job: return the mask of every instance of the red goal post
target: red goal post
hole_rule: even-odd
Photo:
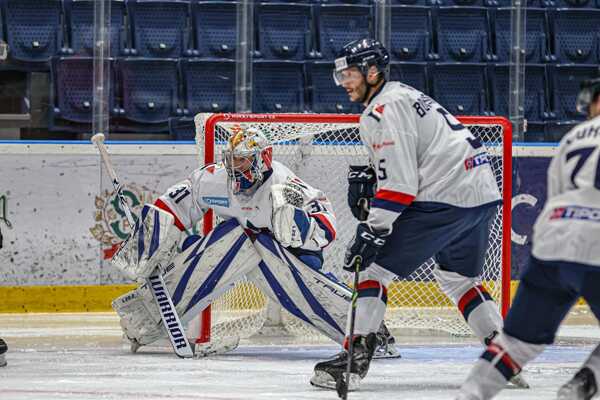
[[[327,151],[321,148],[324,140],[319,139],[319,156],[327,162],[327,156],[333,158],[347,152],[343,146],[360,146],[358,134],[359,115],[345,114],[247,114],[226,113],[222,114],[198,114],[195,119],[196,129],[196,140],[200,150],[201,165],[217,162],[217,148],[223,141],[230,125],[256,126],[263,130],[274,143],[281,141],[287,143],[297,139],[301,142],[309,142],[317,137],[331,137],[333,132],[340,131],[340,139],[330,140],[329,145],[332,150],[329,156],[320,154]],[[492,293],[500,304],[502,316],[507,313],[510,303],[511,259],[511,210],[512,188],[512,125],[505,117],[463,116],[458,118],[460,122],[471,130],[475,136],[481,139],[494,160],[493,166],[503,198],[503,203],[498,212],[494,242],[490,242],[490,248],[494,247],[494,254],[490,256],[492,268],[496,269],[493,283],[487,282],[494,287]],[[416,297],[419,290],[431,291],[424,305],[412,303],[410,299],[398,300],[401,315],[405,308],[422,308],[426,310],[411,319],[422,318],[428,312],[437,312],[438,307],[430,302],[440,301],[439,296],[429,284],[424,286],[422,277],[415,277],[414,282],[398,282],[402,291],[414,291]],[[202,312],[198,342],[208,342],[211,338],[211,306]],[[332,189],[345,186],[345,174],[331,180],[331,184],[320,185],[300,175],[307,182],[327,192]],[[212,229],[214,220],[211,209],[204,216],[203,230],[205,235]],[[289,154],[289,148],[294,146],[282,146],[282,157],[296,157]],[[453,326],[447,330],[453,333],[461,334],[461,330]],[[256,295],[252,290],[250,295],[233,294],[229,296],[251,297]],[[429,326],[426,321],[417,327],[425,328]],[[343,206],[338,205],[334,212],[346,211],[340,210]],[[278,159],[278,152],[274,150],[274,158]],[[447,308],[447,302],[442,299],[443,306]],[[300,146],[312,146],[311,142]],[[236,299],[235,304],[244,299]],[[237,330],[238,328],[224,328]]]

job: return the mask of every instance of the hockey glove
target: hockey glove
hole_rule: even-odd
[[[345,256],[345,264],[344,269],[353,272],[356,267],[357,257],[362,257],[359,270],[361,271],[367,268],[370,264],[374,262],[379,251],[384,245],[386,240],[381,234],[374,231],[365,222],[357,225],[357,230],[354,238],[347,248]]]
[[[361,199],[366,199],[368,201],[374,197],[375,187],[377,181],[376,179],[375,170],[370,166],[354,166],[350,165],[348,173],[348,181],[349,185],[348,192],[348,204],[355,218],[361,221],[366,219],[367,213],[363,208],[361,201]]]

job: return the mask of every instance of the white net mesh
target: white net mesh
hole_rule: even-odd
[[[214,146],[215,161],[219,161],[220,148],[229,135],[229,130],[234,125],[259,127],[273,143],[275,159],[285,164],[307,183],[324,191],[332,202],[337,219],[338,239],[325,250],[323,272],[333,272],[340,280],[350,283],[352,278],[342,267],[345,248],[354,233],[357,222],[346,205],[348,165],[368,164],[367,155],[360,141],[358,130],[358,116],[352,116],[353,122],[347,122],[349,116],[303,115],[306,120],[299,122],[286,122],[284,116],[256,118],[261,122],[248,122],[251,118],[247,115],[237,121],[233,114],[214,124]],[[388,289],[388,303],[386,322],[389,328],[413,328],[447,332],[454,335],[466,335],[471,333],[457,309],[439,288],[432,275],[433,260],[429,260],[406,279],[397,279]],[[212,327],[211,335],[213,339],[228,336],[246,337],[260,331],[266,317],[267,300],[258,289],[246,281],[242,280],[212,304]],[[491,232],[482,281],[492,296],[500,303],[501,298],[502,244],[503,237],[502,220],[502,207],[499,207]],[[465,125],[486,145],[491,157],[491,164],[501,191],[503,182],[502,163],[503,126],[498,124],[478,123]],[[284,311],[282,317],[284,328],[291,333],[306,337],[317,333]],[[197,139],[202,164],[207,140],[205,123],[212,114],[200,114],[196,117]],[[209,124],[208,131],[213,130]]]

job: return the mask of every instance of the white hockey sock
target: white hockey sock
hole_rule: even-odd
[[[542,352],[546,346],[527,343],[501,332],[493,341],[484,352],[471,371],[467,379],[461,387],[460,393],[456,400],[485,400],[490,399],[505,387],[508,380],[519,373],[522,367]]]
[[[444,292],[457,306],[476,336],[483,342],[494,334],[494,332],[499,332],[503,325],[503,321],[498,309],[497,305],[484,287],[482,286],[479,278],[471,277],[466,277],[455,272],[443,270],[438,267],[434,268],[434,275],[441,288]]]
[[[380,282],[376,280],[364,280],[359,283],[358,288],[359,295],[357,301],[356,316],[354,330],[354,335],[366,335],[372,332],[377,332],[385,314],[387,299],[387,288]],[[349,332],[350,317],[348,318],[346,332]]]

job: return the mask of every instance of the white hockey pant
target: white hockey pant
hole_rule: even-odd
[[[441,289],[457,306],[463,315],[467,323],[471,328],[476,336],[484,343],[486,338],[491,338],[495,332],[500,332],[503,325],[503,320],[501,316],[497,305],[484,287],[483,287],[479,278],[472,278],[463,276],[455,272],[443,270],[436,265],[433,273]]]
[[[345,336],[344,330],[347,312],[351,297],[351,290],[332,277],[315,270],[300,260],[277,242],[270,234],[260,233],[254,243],[256,249],[262,259],[257,270],[252,271],[248,278],[260,288],[262,292],[272,300],[278,303],[292,315],[337,342],[341,344]]]
[[[205,237],[192,244],[175,256],[167,266],[164,276],[165,283],[182,322],[187,323],[216,298],[226,290],[238,279],[257,266],[260,258],[251,241],[236,220],[229,220],[219,225]],[[127,337],[134,339],[143,345],[151,343],[167,334],[162,325],[158,308],[148,287],[144,284],[138,288],[121,296],[113,301],[113,307],[121,319],[120,323]]]

